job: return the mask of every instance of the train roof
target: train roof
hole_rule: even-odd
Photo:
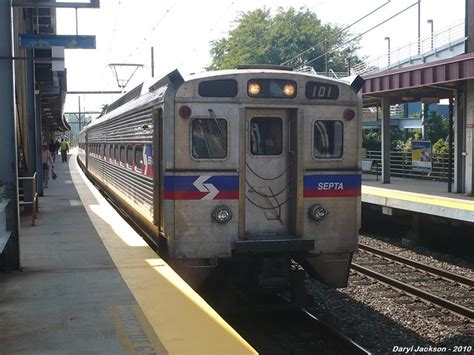
[[[205,78],[211,78],[241,74],[281,74],[286,73],[304,77],[317,78],[322,80],[351,86],[357,93],[362,86],[364,81],[361,77],[355,76],[342,79],[335,79],[306,72],[292,71],[291,68],[274,65],[246,65],[233,69],[221,70],[205,72],[194,74],[194,73],[182,76],[177,69],[171,72],[158,80],[152,80],[141,83],[109,105],[105,110],[105,114],[99,117],[86,127],[93,126],[107,120],[110,116],[116,116],[124,113],[138,106],[147,106],[148,103],[162,101],[169,85],[180,86],[182,83]]]

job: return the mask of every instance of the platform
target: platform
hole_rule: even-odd
[[[416,179],[397,178],[391,177],[391,183],[385,185],[380,181],[376,181],[376,176],[372,175],[364,174],[362,180],[362,202],[402,210],[415,212],[469,222],[474,222],[474,198],[465,196],[461,194],[451,193],[447,193],[447,184],[445,183]]]
[[[40,203],[40,209],[36,225],[32,227],[30,217],[22,218],[20,237],[21,263],[24,271],[0,274],[0,354],[36,353],[49,354],[83,353],[106,354],[248,354],[257,352],[243,339],[150,248],[101,196],[79,170],[76,161],[73,157],[67,164],[57,160],[58,179],[50,182]]]

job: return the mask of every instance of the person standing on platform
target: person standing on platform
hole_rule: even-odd
[[[53,163],[55,163],[56,155],[55,141],[53,140],[51,140],[51,143],[49,145],[49,149],[52,159]]]
[[[65,162],[67,162],[67,154],[69,150],[69,146],[68,142],[63,139],[62,137],[60,145],[62,160],[63,164]]]
[[[43,179],[43,184],[46,189],[48,186],[49,176],[51,167],[53,167],[54,166],[50,151],[49,151],[47,142],[46,144],[45,142],[42,147],[42,159]]]
[[[58,155],[60,148],[60,143],[57,138],[56,140],[55,138],[54,144],[55,150],[55,154]]]

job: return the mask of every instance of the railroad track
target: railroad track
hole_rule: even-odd
[[[319,319],[312,310],[304,308],[284,308],[284,302],[274,309],[270,307],[244,308],[235,309],[230,313],[221,314],[228,323],[261,354],[316,354],[323,353],[334,354],[367,355],[372,353],[351,339],[323,320]]]
[[[458,275],[424,264],[381,250],[359,243],[359,253],[356,259],[352,264],[351,268],[358,273],[368,276],[380,282],[398,290],[430,303],[434,304],[471,321],[474,320],[474,280]]]
[[[290,344],[291,351],[295,353],[299,353],[299,348],[304,354],[306,349],[314,350],[315,344],[305,345],[306,341],[311,341],[311,337],[306,335],[314,336],[315,332],[318,331],[326,337],[331,338],[333,343],[337,345],[337,351],[341,350],[343,354],[367,355],[371,355],[372,353],[327,323],[321,320],[310,311],[304,308],[290,311],[290,316],[283,314],[288,310],[286,306],[274,308],[278,311],[282,311],[284,322],[292,328],[293,336],[293,340],[296,335],[306,339],[299,342],[301,344]],[[149,242],[150,238],[143,229],[140,228],[129,215],[106,194],[100,187],[95,185],[108,201],[127,222],[140,233],[146,242],[157,252],[156,246]],[[274,313],[270,315],[270,321],[272,324],[275,318]],[[263,353],[268,352],[264,341]],[[273,353],[274,346],[269,349],[268,353]],[[285,297],[281,298],[284,302],[289,302]],[[258,315],[263,313],[256,312]],[[254,312],[248,312],[247,315]]]
[[[360,345],[350,338],[348,337],[338,330],[330,325],[322,321],[315,315],[305,308],[301,308],[300,310],[306,318],[314,322],[321,332],[325,333],[336,340],[344,350],[349,354],[355,354],[368,355],[372,353]]]

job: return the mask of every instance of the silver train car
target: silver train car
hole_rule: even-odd
[[[332,287],[346,287],[352,255],[357,247],[357,238],[360,221],[361,161],[361,126],[362,118],[360,89],[364,82],[359,76],[348,82],[293,71],[277,66],[243,66],[233,70],[210,72],[183,78],[177,70],[149,86],[141,84],[107,107],[106,112],[79,133],[79,163],[90,177],[121,205],[149,236],[161,255],[188,280],[203,280],[222,265],[266,287],[291,283],[291,270],[295,260],[310,274]]]

